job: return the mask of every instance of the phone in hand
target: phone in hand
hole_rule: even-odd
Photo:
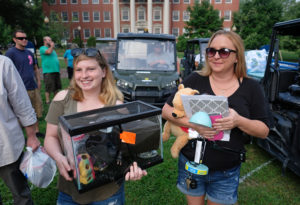
[[[211,139],[207,139],[211,141],[220,140],[223,138],[224,132],[222,131],[221,130],[218,134],[214,135],[215,136]],[[212,124],[214,123],[216,119],[222,118],[222,114],[211,114],[210,117]]]

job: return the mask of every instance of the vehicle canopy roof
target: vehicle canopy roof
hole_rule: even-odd
[[[288,35],[299,36],[300,34],[299,32],[300,28],[300,18],[291,20],[287,21],[281,22],[276,23],[273,27],[273,30],[277,32],[278,34],[283,35]]]
[[[143,33],[119,33],[117,36],[118,40],[119,38],[122,39],[150,39],[161,40],[176,41],[176,37],[173,35],[165,34],[161,34]]]
[[[109,42],[118,40],[115,38],[102,38],[98,37],[97,36],[96,41],[108,41]]]
[[[207,43],[208,42],[210,38],[197,38],[189,40],[188,39],[188,43],[196,43],[200,42],[200,43],[204,42]]]

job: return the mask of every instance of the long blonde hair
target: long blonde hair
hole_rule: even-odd
[[[101,86],[101,90],[99,94],[99,99],[106,105],[115,105],[117,101],[118,100],[123,101],[123,95],[119,89],[117,87],[115,83],[115,80],[111,71],[107,63],[105,58],[101,55],[99,50],[97,55],[94,57],[89,57],[84,54],[80,54],[79,56],[74,58],[73,65],[74,69],[79,62],[83,60],[95,59],[98,63],[101,68],[102,69],[106,71],[106,75],[105,76],[102,80]],[[76,83],[74,79],[74,74],[73,77],[71,81],[69,89],[74,91],[72,97],[74,100],[78,101],[82,101],[84,98],[82,90]]]
[[[237,61],[237,63],[235,63],[234,72],[237,77],[237,78],[246,77],[247,77],[247,73],[245,57],[245,51],[243,41],[240,36],[236,33],[231,31],[219,30],[212,35],[208,43],[208,47],[210,47],[211,44],[215,37],[219,35],[223,35],[230,39],[234,46],[236,51]],[[200,75],[205,76],[209,76],[212,72],[212,70],[208,62],[208,58],[206,54],[205,56],[206,61],[205,65],[199,73]]]

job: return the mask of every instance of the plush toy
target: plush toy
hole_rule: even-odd
[[[80,178],[80,182],[83,184],[88,184],[92,182],[95,178],[95,174],[93,169],[93,165],[91,161],[90,156],[86,153],[82,154],[77,155],[77,159],[79,164],[78,167],[79,165]]]
[[[163,141],[167,141],[172,133],[176,138],[175,142],[174,143],[171,148],[171,154],[173,158],[177,158],[181,149],[186,145],[189,139],[188,132],[188,128],[184,127],[180,127],[168,121],[164,124]],[[185,116],[185,113],[183,105],[181,98],[181,95],[192,95],[199,94],[199,92],[190,88],[184,88],[184,87],[183,83],[178,86],[178,90],[174,97],[173,101],[173,105],[174,109],[171,115],[175,118],[180,118]]]

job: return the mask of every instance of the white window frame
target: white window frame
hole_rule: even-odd
[[[85,28],[87,29],[83,29],[84,39],[87,39],[91,37],[91,33],[89,28]],[[86,35],[87,34],[89,35]]]
[[[231,10],[225,10],[224,13],[224,21],[231,21]],[[229,12],[229,15],[226,15],[227,12]],[[230,18],[225,18],[228,16]]]
[[[103,4],[109,4],[110,2],[110,0],[103,0]]]
[[[176,36],[177,38],[179,35],[179,28],[175,27],[176,28],[172,28],[172,34]],[[177,33],[177,35],[173,34],[175,33],[174,30],[178,30],[176,31]]]
[[[190,4],[190,0],[183,0],[183,3],[186,4]]]
[[[51,0],[54,2],[49,1],[49,4],[52,5],[56,5],[56,0]]]
[[[222,0],[214,0],[215,4],[222,4]]]
[[[89,0],[81,0],[81,4],[85,4],[83,5],[89,4]]]
[[[57,22],[59,21],[58,16],[59,14],[55,12],[57,11],[51,11],[50,14],[50,21]]]
[[[83,22],[90,22],[90,13],[88,11],[84,11],[83,10],[82,15]],[[86,13],[87,15],[86,17],[85,15]],[[87,20],[86,18],[87,17]]]
[[[63,33],[63,37],[66,39],[70,39],[70,34],[68,30],[64,30]]]
[[[155,7],[153,10],[153,21],[161,21],[162,17],[162,11],[160,7]],[[157,19],[155,19],[156,15],[155,14],[157,12],[160,14],[158,16],[160,17]]]
[[[78,4],[78,0],[71,0],[71,4]]]
[[[180,0],[173,0],[173,4],[180,4]]]
[[[60,0],[60,4],[62,5],[66,5],[67,4],[67,0]],[[66,2],[63,2],[64,1]]]
[[[99,37],[100,39],[101,35],[101,29],[99,28],[95,28],[94,31],[94,35],[97,39]],[[99,36],[95,35],[97,34],[97,29],[99,32]]]
[[[104,37],[111,37],[111,32],[111,28],[104,28]],[[110,35],[108,36],[106,36],[106,31],[110,31],[109,32]]]
[[[146,11],[144,7],[139,7],[137,10],[137,15],[138,21],[145,21],[146,19]],[[139,18],[142,16],[140,16],[140,12],[144,13],[143,14],[143,19]]]
[[[225,3],[228,4],[232,4],[232,0],[225,0]]]
[[[77,11],[73,11],[72,14],[72,22],[79,22],[80,18],[79,17],[79,12]],[[75,12],[77,15],[78,20],[74,20],[74,16]]]
[[[92,0],[92,4],[99,4],[99,0]]]
[[[172,13],[172,21],[176,21],[176,22],[180,21],[180,11],[178,10],[173,10]],[[177,16],[177,19],[174,18]],[[175,15],[176,14],[178,15]]]
[[[156,34],[161,34],[162,32],[162,27],[159,25],[155,25],[153,28],[153,33]],[[156,29],[160,30],[158,31],[160,32],[156,32]]]
[[[110,11],[103,11],[103,21],[106,22],[110,22],[111,20],[111,18]],[[108,14],[108,18],[110,19],[106,19],[107,15],[105,14]]]
[[[93,22],[100,22],[101,21],[100,16],[100,11],[93,11]],[[95,19],[96,15],[94,14],[98,14],[99,19]]]
[[[125,7],[121,9],[121,20],[124,21],[130,21],[130,9],[127,7]],[[124,15],[125,11],[128,15],[127,16],[128,18],[127,19],[123,17],[127,15]]]
[[[80,33],[78,29],[76,28],[74,29],[73,30],[73,38],[74,40],[77,36],[77,33],[79,36]]]
[[[127,24],[126,26],[123,26],[122,29],[122,33],[129,33],[130,32],[130,28]],[[125,30],[128,30],[128,32],[125,32]]]
[[[190,20],[190,12],[186,11],[183,11],[183,21],[185,22]]]
[[[68,16],[68,12],[66,11],[62,11],[61,14],[62,22],[68,22],[69,21]],[[63,16],[64,12],[66,15],[66,21],[64,18],[64,14]]]

